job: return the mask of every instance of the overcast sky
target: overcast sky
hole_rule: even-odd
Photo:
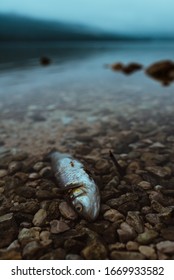
[[[39,18],[54,19],[67,21],[71,21],[101,28],[107,30],[124,33],[139,34],[161,34],[163,35],[174,34],[174,0],[27,0],[0,0],[0,12],[10,12],[37,17]]]

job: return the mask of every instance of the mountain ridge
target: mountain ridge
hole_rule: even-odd
[[[0,41],[41,41],[48,40],[52,41],[63,40],[82,40],[80,41],[87,40],[137,40],[132,36],[127,36],[106,32],[102,30],[78,24],[62,22],[61,21],[51,20],[38,19],[14,14],[4,14],[0,13]]]

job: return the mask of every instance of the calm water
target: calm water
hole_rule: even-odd
[[[21,145],[26,146],[26,142],[29,138],[31,143],[36,142],[36,138],[41,139],[43,135],[54,135],[54,131],[62,130],[68,136],[67,125],[71,127],[73,132],[73,125],[82,127],[86,122],[92,125],[98,123],[115,121],[119,118],[125,119],[131,122],[135,120],[152,122],[156,118],[156,123],[160,125],[162,119],[167,118],[167,123],[173,127],[174,86],[164,87],[157,82],[146,76],[143,70],[137,72],[131,75],[126,76],[121,73],[113,72],[104,66],[109,63],[120,62],[126,63],[133,62],[143,63],[144,67],[158,60],[174,58],[174,43],[157,42],[145,43],[106,43],[60,44],[1,45],[0,50],[0,103],[1,135],[7,146]],[[45,67],[41,66],[39,62],[42,55],[50,57],[52,61],[50,65]],[[26,137],[25,141],[22,139],[25,131]]]
[[[15,44],[2,44],[0,48],[0,86],[1,107],[6,106],[15,105],[10,109],[18,110],[22,110],[21,106],[27,106],[35,104],[44,106],[59,103],[67,103],[67,108],[74,110],[74,104],[79,107],[75,108],[83,111],[84,103],[89,105],[88,110],[96,109],[96,106],[104,108],[109,107],[117,108],[119,111],[128,108],[134,110],[137,105],[137,110],[149,106],[153,108],[153,104],[162,103],[162,110],[166,109],[164,105],[169,107],[173,105],[173,84],[169,87],[163,87],[157,82],[152,80],[145,75],[143,71],[137,72],[129,76],[114,72],[104,66],[108,63],[121,62],[125,63],[134,62],[142,63],[145,67],[158,60],[174,58],[174,42],[118,43],[96,43],[91,43],[71,44],[66,43],[38,44],[25,44],[21,45]],[[51,58],[52,62],[48,67],[42,67],[38,61],[43,54]]]

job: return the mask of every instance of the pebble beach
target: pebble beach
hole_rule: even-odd
[[[73,56],[62,62],[57,61],[57,57],[51,57],[52,63],[47,66],[41,66],[36,59],[30,60],[23,66],[3,68],[0,73],[0,230],[0,259],[83,260],[125,259],[134,260],[166,260],[174,258],[174,120],[173,110],[174,106],[174,84],[167,87],[150,78],[141,70],[128,76],[109,70],[103,65],[119,61],[126,62],[135,61],[146,66],[160,59],[172,59],[173,48],[169,45],[165,48],[157,46],[150,47],[132,45],[128,46],[120,46],[99,50],[95,47],[90,53],[86,52],[79,58]],[[98,218],[93,222],[88,222],[77,214],[66,199],[65,195],[60,193],[51,168],[50,162],[46,160],[46,156],[52,149],[71,154],[91,169],[100,190],[101,200],[101,209]],[[120,175],[108,154],[111,150],[125,173]]]

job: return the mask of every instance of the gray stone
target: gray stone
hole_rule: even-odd
[[[62,201],[59,205],[59,208],[61,215],[67,219],[73,220],[77,219],[78,215],[77,214],[73,209],[68,203],[63,201],[63,203]]]
[[[56,234],[58,234],[65,231],[69,230],[70,228],[65,222],[57,220],[53,220],[50,222],[51,228],[51,233]]]
[[[163,253],[168,253],[173,254],[174,252],[174,242],[172,241],[162,241],[158,243],[157,244],[156,246],[159,251]]]
[[[40,226],[44,224],[47,216],[47,214],[46,210],[42,209],[39,209],[36,214],[35,213],[32,223],[33,221],[34,226]]]

